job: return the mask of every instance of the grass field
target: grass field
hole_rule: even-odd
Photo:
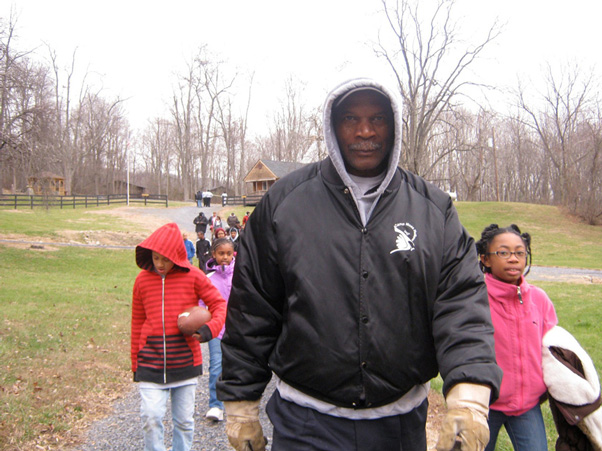
[[[137,271],[132,250],[117,250],[58,247],[39,250],[0,243],[0,303],[3,323],[0,332],[0,450],[61,449],[81,438],[80,433],[92,420],[106,412],[115,396],[131,384],[128,350],[131,288]],[[504,225],[514,222],[533,235],[534,264],[569,266],[602,269],[602,228],[583,225],[565,216],[555,208],[522,204],[458,203],[459,216],[473,236],[477,236],[485,225],[494,222]],[[59,239],[66,230],[76,231],[89,230],[118,232],[125,235],[142,232],[140,224],[121,219],[110,212],[82,210],[36,210],[18,213],[0,210],[0,235],[11,234]],[[602,366],[602,350],[597,346],[602,326],[602,285],[539,283],[555,303],[561,325],[574,334],[592,357],[599,371]],[[247,208],[223,209],[228,214],[233,210],[241,220]],[[555,441],[554,427],[548,415],[550,444]],[[512,449],[501,442],[497,449]]]
[[[471,235],[476,239],[480,238],[480,234],[484,227],[492,223],[496,223],[502,227],[515,223],[520,227],[521,231],[530,233],[532,237],[533,259],[533,265],[574,267],[592,269],[600,269],[602,265],[602,227],[589,226],[580,222],[576,219],[562,213],[557,207],[518,203],[472,202],[458,202],[456,205],[460,219]]]

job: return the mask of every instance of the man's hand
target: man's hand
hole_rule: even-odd
[[[456,385],[450,390],[446,399],[448,410],[442,424],[437,445],[437,451],[450,451],[459,449],[463,451],[483,451],[489,441],[489,430],[487,421],[490,390],[489,386],[467,383],[461,383]]]
[[[235,450],[240,451],[264,451],[268,440],[264,437],[261,425],[259,421],[259,405],[260,399],[256,401],[236,401],[224,402],[224,406],[226,411],[226,433],[230,443]]]

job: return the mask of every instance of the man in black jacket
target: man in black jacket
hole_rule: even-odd
[[[452,450],[457,440],[465,451],[483,449],[488,441],[487,415],[490,399],[497,399],[502,372],[495,362],[493,333],[485,285],[477,264],[474,242],[461,225],[449,196],[420,178],[397,167],[401,149],[401,106],[393,92],[373,80],[357,79],[343,83],[329,94],[324,109],[324,135],[330,158],[307,166],[278,181],[261,200],[248,222],[239,246],[223,344],[223,373],[217,389],[227,413],[226,432],[234,449],[264,450],[265,442],[258,416],[260,398],[273,373],[277,379],[277,389],[266,407],[274,429],[272,450],[356,450],[379,449],[426,450],[425,429],[429,381],[440,372],[444,382],[443,390],[449,409],[440,432],[439,450]],[[315,234],[315,217],[320,217],[322,232]]]

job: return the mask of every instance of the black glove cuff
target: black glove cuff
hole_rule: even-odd
[[[213,337],[211,331],[207,325],[205,323],[197,332],[200,336],[201,337],[200,342],[207,342],[214,338]]]

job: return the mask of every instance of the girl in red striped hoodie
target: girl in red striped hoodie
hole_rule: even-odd
[[[133,291],[131,335],[131,359],[134,381],[139,382],[145,450],[165,450],[163,421],[168,399],[171,395],[172,414],[174,426],[173,437],[173,451],[190,450],[194,429],[193,419],[197,378],[202,372],[202,361],[201,350],[197,335],[201,337],[202,342],[209,341],[220,333],[225,321],[227,303],[201,270],[189,264],[180,229],[174,222],[159,228],[148,238],[136,247],[136,263],[142,270],[136,278]],[[196,332],[195,336],[184,336],[177,327],[177,316],[188,308],[198,305],[199,298],[203,301],[213,317]]]

